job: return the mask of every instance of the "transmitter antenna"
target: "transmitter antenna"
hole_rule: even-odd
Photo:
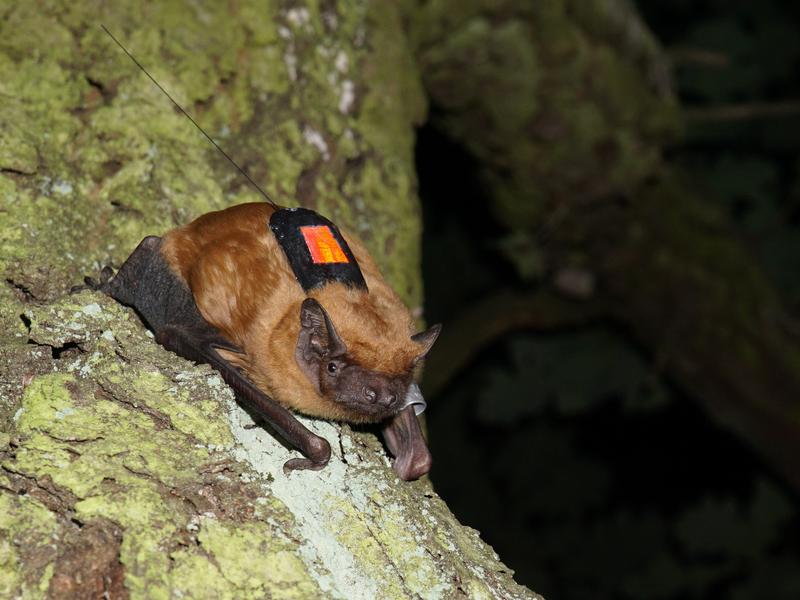
[[[279,208],[267,193],[236,163],[209,135],[187,112],[182,106],[175,101],[172,97],[150,74],[139,62],[102,23],[101,27],[105,32],[125,53],[133,62],[172,103],[208,140],[249,182],[266,200],[275,209]]]

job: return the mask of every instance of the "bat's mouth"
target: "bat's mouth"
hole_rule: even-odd
[[[336,402],[344,405],[349,409],[355,411],[376,421],[393,417],[406,408],[411,407],[416,415],[422,414],[428,405],[423,397],[417,384],[412,381],[404,395],[391,398],[388,403],[382,404],[376,401],[364,401],[364,394],[355,399],[345,394],[340,394],[335,398]]]
[[[368,370],[355,365],[344,368],[328,390],[322,390],[324,395],[349,412],[361,418],[357,420],[378,421],[392,417],[408,404],[411,383],[409,377],[386,374]],[[322,382],[327,384],[327,379],[323,378]]]
[[[402,402],[396,398],[387,402],[380,403],[377,401],[364,400],[361,396],[355,398],[345,395],[337,395],[336,402],[344,406],[350,410],[366,416],[375,421],[386,419],[396,414],[402,406]]]

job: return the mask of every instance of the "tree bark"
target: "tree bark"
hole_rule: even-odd
[[[425,102],[397,8],[390,2],[280,6],[246,1],[233,4],[12,3],[0,8],[0,267],[5,282],[0,297],[0,597],[262,598],[537,597],[512,581],[511,573],[473,531],[459,524],[427,482],[399,483],[375,435],[313,420],[308,426],[331,442],[335,456],[324,471],[283,473],[281,467],[291,453],[235,405],[230,391],[208,367],[196,367],[158,347],[132,312],[95,292],[67,293],[70,287],[108,262],[118,266],[144,235],[160,233],[206,211],[260,198],[99,28],[104,23],[195,118],[280,204],[311,206],[362,236],[401,296],[420,310],[419,217],[413,167],[413,126],[424,118]]]
[[[663,149],[678,140],[683,124],[677,101],[671,93],[665,57],[631,4],[624,0],[555,0],[522,6],[515,3],[430,2],[413,14],[414,37],[425,87],[436,107],[434,123],[478,158],[494,214],[509,230],[504,243],[509,259],[534,290],[530,307],[487,319],[510,325],[521,314],[523,327],[552,328],[560,322],[569,327],[581,313],[617,321],[651,352],[657,366],[709,411],[718,422],[738,434],[800,493],[800,342],[775,290],[719,208],[698,193],[695,185],[663,159]],[[488,317],[471,308],[443,332],[442,348],[455,348],[453,355],[437,357],[453,371],[482,344],[507,328],[481,324]],[[560,292],[560,274],[580,270],[592,282],[587,298],[542,303]],[[437,386],[443,385],[439,372],[432,376]]]

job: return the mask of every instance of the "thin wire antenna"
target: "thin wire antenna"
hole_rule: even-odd
[[[261,193],[272,207],[278,209],[277,205],[265,191],[234,161],[181,106],[172,97],[150,74],[139,62],[102,23],[101,27],[105,32],[125,53],[133,62],[172,103],[208,140],[250,183],[253,187]]]

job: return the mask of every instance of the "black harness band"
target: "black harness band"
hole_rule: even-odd
[[[333,223],[312,210],[301,208],[284,208],[274,212],[270,219],[269,226],[286,256],[298,282],[306,293],[332,281],[337,281],[353,287],[367,290],[367,286],[357,261],[338,229]]]

